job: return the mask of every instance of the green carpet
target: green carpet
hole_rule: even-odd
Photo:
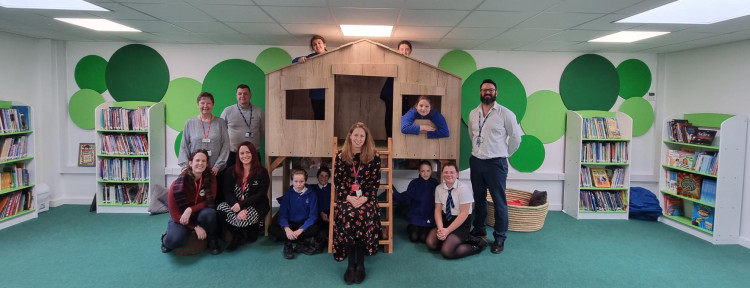
[[[404,220],[397,218],[395,230],[395,250],[393,254],[380,253],[367,259],[367,279],[360,286],[373,287],[687,287],[746,287],[750,281],[750,250],[737,245],[716,246],[658,222],[601,220],[576,220],[558,211],[549,212],[543,230],[531,233],[509,232],[504,254],[494,255],[487,250],[478,255],[456,260],[445,260],[439,254],[428,251],[424,245],[413,244],[406,238]],[[0,254],[3,260],[0,270],[0,287],[322,287],[345,286],[342,277],[347,262],[337,262],[327,253],[310,256],[299,255],[293,260],[282,259],[282,245],[264,237],[231,253],[225,253],[215,256],[207,253],[191,256],[160,253],[159,239],[166,227],[168,215],[97,214],[88,212],[88,206],[65,205],[40,214],[39,218],[0,231]]]

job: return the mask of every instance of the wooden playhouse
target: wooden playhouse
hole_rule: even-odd
[[[270,173],[279,166],[283,167],[283,187],[289,187],[290,157],[334,157],[351,125],[357,122],[363,122],[370,128],[383,162],[381,188],[386,194],[381,197],[383,237],[380,242],[388,253],[392,252],[392,199],[390,191],[392,186],[392,164],[394,158],[413,159],[458,160],[461,117],[461,78],[439,68],[410,57],[402,55],[386,46],[363,38],[309,59],[304,63],[297,63],[266,73],[266,162]],[[441,112],[446,120],[451,134],[448,138],[429,139],[424,135],[406,135],[400,132],[402,114],[414,103],[419,95],[432,95],[433,108]],[[384,125],[385,103],[379,96],[387,77],[394,77],[393,98],[393,138],[387,138]],[[325,89],[325,120],[314,120],[308,93],[313,89]],[[335,195],[332,195],[331,212],[335,203]],[[274,199],[272,191],[269,191],[269,199]],[[270,223],[270,214],[265,222]]]

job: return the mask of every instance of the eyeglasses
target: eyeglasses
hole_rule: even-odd
[[[489,92],[491,93],[497,91],[496,89],[481,89],[479,90],[483,93],[485,92]]]

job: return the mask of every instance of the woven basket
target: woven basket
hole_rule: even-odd
[[[540,230],[543,226],[548,210],[549,202],[539,206],[527,206],[532,193],[524,191],[508,188],[506,191],[506,201],[518,200],[525,206],[520,206],[508,205],[508,210],[509,230],[519,232],[531,232]],[[486,197],[488,202],[488,214],[486,220],[487,226],[494,226],[495,221],[494,214],[494,204],[491,197],[488,192]]]

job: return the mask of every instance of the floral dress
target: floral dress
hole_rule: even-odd
[[[342,261],[347,257],[345,246],[352,245],[356,242],[364,243],[367,255],[375,255],[378,250],[381,227],[380,222],[380,210],[378,206],[377,192],[380,184],[381,175],[380,170],[381,161],[378,154],[368,163],[360,163],[360,154],[355,154],[353,164],[344,163],[341,151],[336,154],[336,163],[334,169],[334,180],[336,195],[336,201],[333,237],[333,256],[336,261]],[[345,199],[349,195],[355,195],[355,192],[351,191],[351,185],[355,180],[354,170],[358,170],[357,176],[363,196],[369,198],[360,208],[355,208]],[[356,165],[360,169],[353,169]]]

